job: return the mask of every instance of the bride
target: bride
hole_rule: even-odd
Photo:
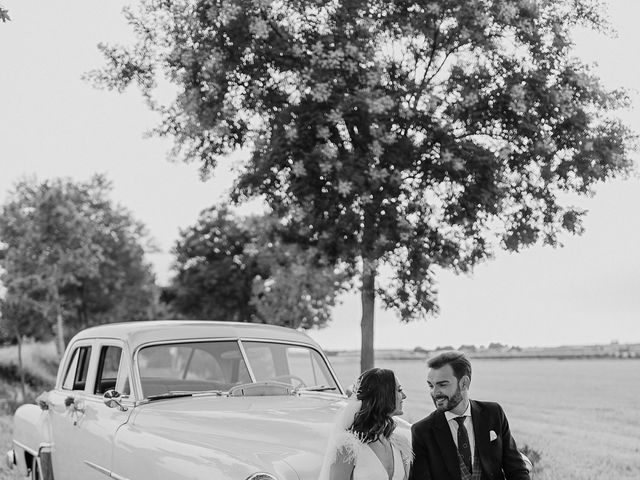
[[[352,398],[340,413],[334,427],[334,431],[330,438],[320,475],[319,480],[407,480],[412,457],[411,446],[406,438],[394,432],[396,424],[392,416],[402,414],[402,402],[406,397],[392,370],[373,368],[362,373],[357,381]]]

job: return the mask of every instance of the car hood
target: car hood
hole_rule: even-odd
[[[302,394],[298,395],[253,397],[190,397],[157,401],[136,407],[129,420],[129,426],[153,436],[164,437],[199,448],[212,449],[257,465],[265,465],[284,462],[292,468],[300,479],[316,479],[329,433],[337,411],[345,402],[344,397],[330,394]]]

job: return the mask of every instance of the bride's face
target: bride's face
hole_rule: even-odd
[[[391,415],[402,415],[403,413],[403,400],[407,398],[403,391],[401,386],[396,378],[395,383],[396,381],[396,406],[394,411]]]

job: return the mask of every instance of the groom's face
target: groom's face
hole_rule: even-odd
[[[442,412],[454,409],[463,399],[463,393],[461,388],[461,384],[455,376],[451,365],[445,365],[440,368],[430,368],[428,372],[427,382],[429,387],[430,393],[437,410]]]

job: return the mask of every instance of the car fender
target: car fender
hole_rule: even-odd
[[[19,407],[14,414],[14,425],[13,446],[15,454],[15,460],[16,466],[19,472],[26,476],[31,468],[30,459],[38,456],[41,449],[50,447],[50,422],[48,412],[38,405],[32,404],[26,404]]]

